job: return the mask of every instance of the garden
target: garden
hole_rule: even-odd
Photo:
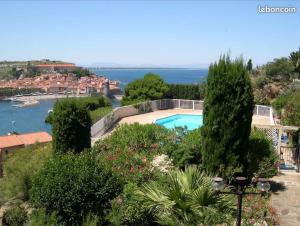
[[[204,124],[201,128],[190,131],[181,127],[170,130],[155,124],[142,125],[137,123],[129,125],[125,124],[118,127],[109,135],[97,142],[91,147],[90,129],[92,122],[89,106],[76,99],[61,100],[55,104],[51,118],[53,133],[53,143],[46,146],[37,145],[12,154],[4,163],[4,176],[0,182],[0,196],[4,214],[2,218],[3,225],[130,225],[135,226],[146,225],[235,225],[237,195],[226,193],[234,190],[237,175],[246,177],[246,192],[258,193],[256,186],[257,178],[269,178],[275,175],[277,171],[278,158],[271,143],[263,133],[251,128],[252,113],[254,102],[248,70],[241,59],[232,60],[227,56],[222,56],[219,61],[210,65],[205,92]],[[269,194],[262,195],[245,195],[243,199],[242,225],[276,225],[276,215],[269,204]],[[149,75],[144,78],[152,82],[137,82],[141,85],[128,85],[126,101],[131,102],[156,98],[170,93],[170,88],[156,75]],[[216,176],[223,178],[227,185],[222,192],[215,190],[214,180]],[[134,90],[142,87],[147,86],[147,94],[140,96]],[[175,86],[172,90],[179,90]],[[152,83],[154,87],[148,87]]]

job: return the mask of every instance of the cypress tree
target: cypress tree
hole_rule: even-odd
[[[53,144],[53,148],[56,153],[64,153],[68,151],[73,151],[77,153],[81,151],[85,148],[89,148],[91,144],[91,136],[90,132],[91,124],[91,120],[89,112],[85,105],[75,99],[71,98],[57,101],[55,105],[53,111],[52,122]]]
[[[235,169],[246,164],[247,146],[251,130],[252,114],[254,105],[251,85],[247,69],[242,59],[238,59],[232,62],[229,57],[224,55],[219,60],[219,62],[210,65],[208,74],[206,96],[204,104],[204,125],[201,131],[203,139],[203,165],[207,172],[224,176],[232,175]]]
[[[247,69],[250,73],[252,70],[252,61],[250,58],[247,63]]]

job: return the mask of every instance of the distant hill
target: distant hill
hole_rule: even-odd
[[[43,60],[39,60],[21,61],[0,61],[0,80],[7,80],[16,78],[16,79],[20,77],[21,75],[25,77],[33,77],[39,75],[41,72],[40,68],[38,68],[38,65],[56,65],[60,64],[60,65],[64,64],[68,64],[72,65],[72,63],[67,62],[58,60],[54,60],[44,59]]]
[[[69,63],[67,62],[66,62],[58,60],[51,60],[45,59],[43,60],[39,60],[21,61],[0,61],[0,68],[9,67],[27,67],[29,65],[34,66],[40,64],[50,64],[65,63]]]

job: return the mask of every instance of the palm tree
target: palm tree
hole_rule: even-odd
[[[170,172],[167,176],[167,182],[164,187],[159,182],[154,182],[147,184],[136,193],[146,205],[150,212],[156,216],[158,223],[162,225],[187,225],[191,226],[224,224],[228,225],[232,225],[232,215],[234,210],[234,206],[231,199],[226,195],[218,193],[213,190],[213,182],[211,178],[204,175],[199,169],[194,166],[188,166],[185,171],[177,170]]]

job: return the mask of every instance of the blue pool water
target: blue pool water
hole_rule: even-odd
[[[176,127],[187,127],[188,130],[193,130],[198,128],[202,126],[203,124],[203,115],[195,115],[181,114],[177,114],[169,117],[159,119],[155,121],[155,123],[163,126],[169,129],[173,129]]]

